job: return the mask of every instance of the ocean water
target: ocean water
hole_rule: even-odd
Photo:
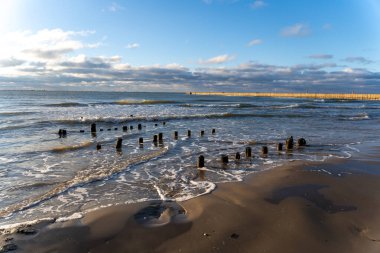
[[[380,129],[380,101],[352,101],[272,98],[197,96],[178,93],[132,93],[84,92],[12,91],[0,91],[0,228],[42,219],[56,219],[61,220],[78,217],[83,213],[106,206],[150,200],[186,200],[212,191],[217,183],[243,180],[246,175],[269,169],[296,160],[323,161],[332,157],[345,159],[360,151],[360,144],[373,144],[379,141],[378,133]],[[291,152],[276,152],[276,143],[285,141],[291,135],[296,140],[301,137],[307,139],[308,147],[295,149]],[[196,165],[199,154],[205,157],[205,170],[198,170]],[[154,134],[163,133],[163,142],[156,145],[152,142]],[[123,138],[122,151],[116,151],[115,146],[117,137]],[[253,157],[249,159],[245,158],[244,151],[247,146],[252,147]],[[229,154],[229,163],[225,166],[219,161],[222,154]],[[259,154],[263,145],[269,147],[269,154],[266,158]],[[59,129],[67,129],[67,136],[61,139],[57,133]],[[94,122],[97,126],[96,136],[91,134],[90,126]],[[234,156],[237,151],[242,155],[241,161],[235,161]],[[144,145],[140,146],[137,140],[144,137]],[[178,139],[173,138],[173,131],[178,131]],[[187,137],[187,129],[192,131],[191,137]],[[95,149],[97,144],[103,145],[100,150]],[[137,129],[138,124],[142,124],[142,130]],[[123,132],[123,126],[128,126],[128,130]],[[216,134],[210,133],[214,127]],[[206,134],[200,136],[202,129]]]

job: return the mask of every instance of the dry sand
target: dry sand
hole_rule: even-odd
[[[370,155],[343,160],[331,160],[325,163],[293,162],[288,165],[252,175],[243,182],[220,184],[213,193],[180,203],[142,203],[106,208],[90,213],[81,219],[65,222],[57,222],[49,225],[40,224],[33,227],[39,231],[34,235],[12,234],[2,237],[3,245],[6,238],[14,238],[6,243],[16,244],[19,252],[208,252],[363,252],[367,253],[380,252],[380,160],[376,154],[379,150],[374,150]],[[148,214],[160,216],[156,219],[144,219]],[[167,207],[163,212],[158,212],[163,205]]]

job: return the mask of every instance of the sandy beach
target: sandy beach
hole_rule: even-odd
[[[165,203],[158,201],[105,208],[87,214],[84,218],[62,222],[46,222],[27,227],[22,231],[10,233],[2,236],[2,245],[17,248],[17,252],[197,252],[370,252],[380,252],[380,177],[378,173],[379,162],[378,149],[370,149],[369,153],[348,159],[331,159],[324,163],[310,162],[293,162],[281,167],[251,175],[243,182],[219,184],[216,190],[210,194],[179,203],[169,202]]]

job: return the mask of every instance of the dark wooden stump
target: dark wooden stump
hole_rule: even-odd
[[[96,133],[96,125],[97,124],[93,123],[91,125],[91,133]]]
[[[300,146],[306,146],[306,140],[303,138],[299,138],[297,141],[298,146],[302,147]]]
[[[197,165],[198,168],[203,168],[204,166],[204,162],[205,164],[204,160],[204,156],[202,155],[201,154],[198,158]]]
[[[235,159],[238,160],[242,159],[241,158],[241,156],[239,152],[238,151],[235,155]]]
[[[245,155],[247,159],[248,158],[252,157],[252,151],[251,147],[246,147],[245,151]]]
[[[116,145],[116,149],[117,151],[121,151],[122,147],[122,138],[118,138],[117,141]]]
[[[268,147],[267,146],[263,146],[262,149],[262,153],[263,155],[267,155],[268,153]]]
[[[277,151],[282,151],[283,149],[283,143],[278,143],[277,146]]]
[[[222,154],[221,157],[221,162],[224,164],[228,164],[229,160],[228,162],[228,155]]]

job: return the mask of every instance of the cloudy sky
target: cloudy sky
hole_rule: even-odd
[[[316,1],[294,0],[123,0],[116,1],[98,0],[0,0],[0,89],[94,90],[115,91],[295,91],[326,92],[380,92],[380,0],[322,0]]]

